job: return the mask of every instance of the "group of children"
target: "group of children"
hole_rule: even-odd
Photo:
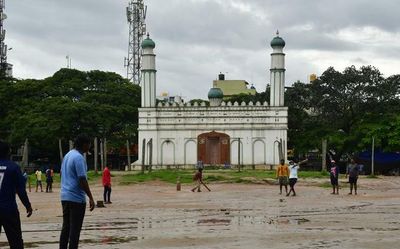
[[[284,160],[281,160],[279,165],[276,170],[276,176],[279,182],[280,188],[280,194],[282,194],[283,187],[285,187],[286,196],[289,196],[293,191],[293,196],[297,195],[294,188],[298,178],[298,170],[301,164],[306,162],[307,160],[302,161],[298,163],[293,161],[289,161],[289,166],[286,165]],[[354,190],[354,194],[357,195],[357,182],[360,170],[359,165],[355,163],[353,158],[346,169],[346,178],[349,177],[350,189],[349,195],[353,195],[353,188]],[[339,175],[340,171],[339,167],[334,160],[331,160],[330,171],[330,179],[333,190],[331,194],[339,194]],[[287,186],[289,184],[290,188],[289,193]]]
[[[52,168],[48,168],[45,172],[46,182],[46,193],[54,192],[52,190],[53,179],[54,177],[54,172]],[[40,191],[43,192],[42,181],[42,171],[39,169],[37,169],[35,173],[36,187],[36,191],[37,193],[40,186]],[[28,182],[29,189],[29,193],[31,191],[31,187],[28,173],[24,169],[23,175],[25,182],[25,186]]]
[[[282,194],[282,188],[285,187],[285,190],[286,196],[290,196],[292,192],[292,196],[296,196],[295,188],[294,188],[297,182],[298,176],[298,171],[300,167],[300,165],[308,161],[307,159],[303,161],[296,163],[295,161],[291,160],[289,162],[289,166],[285,164],[285,160],[282,159],[276,170],[276,176],[278,179],[280,187],[280,194]],[[289,193],[287,186],[289,184],[290,188]]]
[[[357,183],[359,174],[361,170],[360,171],[360,166],[356,163],[354,159],[351,159],[351,160],[347,167],[346,172],[346,179],[348,176],[348,181],[350,185],[350,190],[349,195],[353,195],[353,188],[354,190],[354,194],[357,195]],[[339,194],[339,175],[340,171],[339,167],[334,160],[331,160],[330,177],[331,183],[333,190],[334,191],[330,194]]]

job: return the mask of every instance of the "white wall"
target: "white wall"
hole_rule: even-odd
[[[197,138],[200,134],[213,131],[224,133],[230,136],[231,144],[231,164],[236,165],[238,152],[237,139],[241,138],[241,161],[242,165],[264,164],[269,165],[274,165],[279,163],[279,156],[277,142],[281,140],[284,142],[284,155],[286,155],[287,127],[287,107],[251,106],[200,107],[188,107],[176,106],[174,107],[146,108],[140,108],[139,119],[139,160],[136,164],[141,164],[141,142],[144,138],[148,142],[152,137],[153,141],[153,165],[194,165],[197,161]]]

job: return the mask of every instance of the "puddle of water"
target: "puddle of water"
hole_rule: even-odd
[[[111,245],[118,244],[128,243],[133,241],[137,241],[138,239],[138,237],[137,236],[125,237],[120,237],[106,236],[101,240],[101,244],[107,244]],[[92,242],[86,242],[89,243],[94,243],[94,244],[98,243],[98,241],[94,241]]]
[[[125,237],[106,236],[101,239],[81,239],[79,243],[80,245],[85,244],[94,244],[113,245],[122,244],[131,242],[139,240],[137,236]],[[58,244],[59,243],[58,239],[57,241],[42,241],[28,242],[24,242],[24,247],[27,248],[39,248],[43,247],[41,246]],[[0,248],[4,248],[7,246],[9,246],[8,242],[0,242]]]
[[[219,219],[214,218],[210,219],[202,219],[198,220],[197,224],[202,225],[229,225],[231,222],[231,220],[227,219]]]
[[[305,223],[310,222],[310,220],[309,219],[301,218],[296,218],[294,219],[280,219],[276,220],[276,223],[282,225],[282,224],[285,225],[301,225]]]

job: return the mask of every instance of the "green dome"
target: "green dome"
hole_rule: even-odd
[[[208,93],[208,98],[211,99],[219,98],[222,99],[224,95],[223,96],[223,91],[219,88],[211,88],[209,92]]]
[[[155,42],[151,39],[150,40],[149,35],[147,35],[147,38],[143,40],[142,44],[141,45],[142,49],[149,48],[150,48],[154,49],[156,45],[155,46]]]
[[[270,44],[272,48],[273,47],[283,47],[281,48],[285,47],[285,42],[281,37],[277,36],[274,38],[273,39]]]

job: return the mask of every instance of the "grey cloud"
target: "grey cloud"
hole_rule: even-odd
[[[360,0],[344,1],[313,0],[301,1],[261,0],[144,0],[148,7],[147,25],[152,37],[157,44],[159,92],[165,90],[177,94],[182,94],[190,98],[206,97],[213,80],[220,71],[229,72],[227,78],[245,79],[255,84],[258,90],[263,90],[269,79],[268,70],[271,50],[269,43],[278,27],[287,43],[287,84],[307,78],[307,74],[326,70],[318,67],[318,61],[311,61],[297,54],[311,50],[323,53],[332,51],[339,54],[352,53],[351,57],[367,59],[361,56],[354,56],[354,52],[362,54],[366,51],[379,59],[390,58],[399,53],[397,45],[362,44],[358,41],[340,40],[336,35],[338,31],[350,27],[358,27],[373,26],[393,34],[399,33],[399,1],[366,1]],[[15,72],[18,77],[48,77],[65,64],[65,57],[68,53],[72,58],[73,66],[83,70],[97,69],[117,72],[124,76],[123,59],[127,55],[128,27],[126,21],[125,10],[128,0],[121,1],[109,0],[71,0],[67,1],[45,0],[6,0],[8,18],[5,23],[7,30],[7,44],[15,49],[10,52],[9,60],[16,65]],[[243,3],[250,11],[240,9],[231,3]]]

